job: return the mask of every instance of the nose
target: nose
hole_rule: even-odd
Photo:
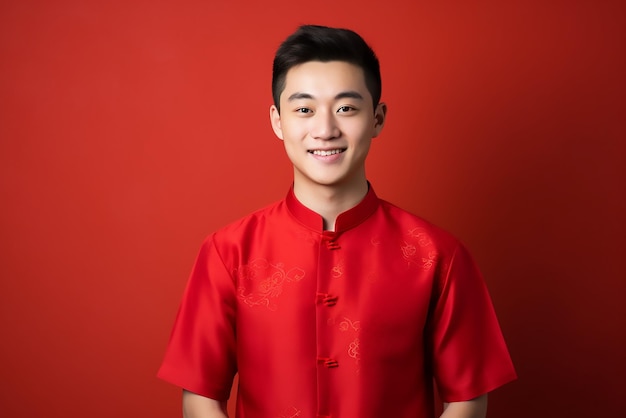
[[[323,140],[331,140],[340,136],[340,130],[334,116],[333,112],[319,111],[312,119],[312,124],[310,133],[313,138]]]

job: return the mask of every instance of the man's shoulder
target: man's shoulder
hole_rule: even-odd
[[[389,225],[386,227],[395,229],[399,233],[405,236],[426,240],[438,245],[455,247],[460,243],[454,235],[444,228],[433,223],[425,218],[388,201],[380,199],[380,209]]]
[[[263,225],[274,222],[279,222],[284,219],[287,212],[285,207],[284,198],[258,209],[223,226],[216,230],[211,235],[215,239],[222,240],[232,238],[237,238],[248,235],[255,232]]]

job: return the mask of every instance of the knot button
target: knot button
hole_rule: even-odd
[[[334,368],[338,367],[338,363],[336,360],[329,358],[318,358],[318,363],[323,365],[327,368]]]
[[[330,307],[336,305],[338,298],[339,297],[335,296],[325,293],[318,293],[317,296],[317,302],[323,304],[328,307]]]
[[[341,248],[339,244],[335,241],[329,240],[331,241],[327,241],[327,248],[330,250],[334,250],[339,249]]]

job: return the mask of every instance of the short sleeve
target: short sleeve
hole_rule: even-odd
[[[233,281],[219,254],[211,236],[203,245],[194,266],[183,297],[167,348],[164,360],[158,373],[158,377],[194,393],[217,400],[224,400],[228,399],[236,370],[235,351],[235,303],[236,299]]]
[[[440,396],[444,402],[466,401],[485,394],[510,381],[516,379],[516,374],[497,319],[486,285],[473,260],[465,248],[459,245],[449,262],[443,269],[441,280],[438,284],[428,329],[429,352],[431,352],[433,372]]]

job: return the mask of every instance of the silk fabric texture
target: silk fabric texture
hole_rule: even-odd
[[[470,400],[517,378],[484,282],[467,250],[451,235],[420,218],[378,198],[371,186],[365,198],[355,207],[338,216],[334,232],[324,231],[321,217],[301,204],[290,189],[285,199],[248,216],[212,234],[203,244],[187,286],[158,377],[193,392],[216,400],[227,400],[235,373],[239,373],[237,418],[333,417],[350,418],[411,417],[434,417],[433,378],[443,402]]]

